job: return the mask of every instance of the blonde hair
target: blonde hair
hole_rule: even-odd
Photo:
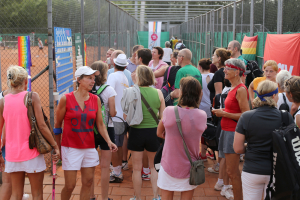
[[[256,91],[257,91],[259,95],[261,95],[269,93],[275,90],[276,90],[277,86],[278,86],[275,82],[267,80],[260,82],[258,86]],[[265,105],[269,106],[273,106],[275,107],[277,105],[275,101],[272,96],[268,96],[270,97],[262,97],[267,101],[263,101],[258,97],[256,97],[253,101],[254,108],[255,107],[260,107]]]
[[[136,73],[137,81],[137,85],[140,86],[147,86],[154,85],[155,81],[154,73],[153,72],[151,68],[147,66],[143,65],[139,65],[137,68]]]
[[[278,72],[278,66],[276,61],[272,60],[268,60],[268,62],[267,60],[263,67],[263,69],[264,71],[266,67],[271,66],[272,67],[274,71]]]
[[[24,81],[28,78],[28,74],[26,70],[22,67],[15,65],[13,65],[9,67],[7,71],[7,84],[9,88],[19,88],[24,85]]]

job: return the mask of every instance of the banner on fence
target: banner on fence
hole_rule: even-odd
[[[161,28],[162,22],[153,21],[149,21],[151,22],[148,22],[148,47],[151,51],[152,49],[152,48],[156,46],[160,46],[161,32]]]
[[[19,66],[23,67],[27,70],[28,74],[28,91],[31,91],[31,72],[30,68],[32,65],[31,57],[30,42],[30,36],[19,36],[18,39],[18,56]]]
[[[266,39],[264,55],[264,59],[265,61],[270,60],[274,60],[277,62],[279,69],[289,71],[292,75],[296,75],[299,76],[300,74],[300,50],[299,52],[300,46],[300,34],[268,34]]]
[[[59,98],[64,94],[68,93],[73,91],[73,60],[72,55],[73,57],[72,50],[72,36],[71,29],[67,28],[54,27],[55,54],[57,56],[55,57],[56,67],[57,91],[59,94]]]
[[[258,37],[258,36],[251,37],[245,36],[244,37],[244,38],[241,46],[243,58],[247,60],[255,60],[256,56],[257,41]]]

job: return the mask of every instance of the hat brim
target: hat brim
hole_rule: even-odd
[[[123,67],[127,67],[129,63],[127,61],[125,65],[125,63],[119,63],[117,62],[117,58],[116,58],[112,60],[114,61],[114,63],[119,66]]]

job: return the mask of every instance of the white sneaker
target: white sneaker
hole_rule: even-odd
[[[126,162],[122,162],[122,169],[125,170],[129,170],[128,164],[127,160]]]
[[[110,171],[113,171],[113,166],[114,165],[110,164]]]
[[[39,57],[39,55],[35,56],[38,57]]]
[[[219,163],[217,163],[211,167],[208,168],[208,172],[215,173],[219,173]]]
[[[215,190],[217,191],[221,191],[224,185],[225,184],[220,184],[217,182],[214,187]]]
[[[231,187],[228,187],[228,188],[224,190],[223,188],[221,191],[221,195],[226,197],[226,199],[230,200],[234,200],[233,192]]]
[[[240,154],[240,162],[243,162],[244,160],[244,158],[245,154]]]

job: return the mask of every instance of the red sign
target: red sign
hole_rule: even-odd
[[[264,58],[265,61],[270,60],[274,60],[277,62],[279,69],[288,71],[293,75],[299,76],[300,74],[300,50],[299,52],[300,46],[300,34],[267,34],[267,37],[265,45]]]
[[[157,34],[153,33],[151,36],[152,41],[156,41],[158,38]]]

